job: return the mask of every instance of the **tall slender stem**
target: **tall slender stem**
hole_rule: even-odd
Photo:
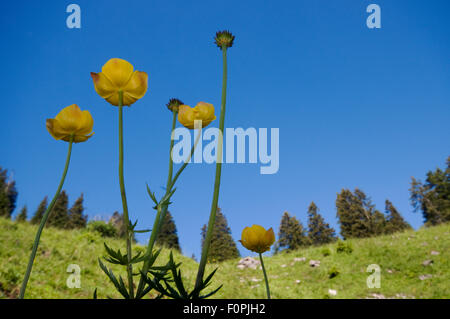
[[[204,243],[196,280],[195,288],[199,288],[201,286],[207,261],[208,253],[211,241],[216,215],[218,203],[220,185],[222,161],[223,143],[223,137],[225,114],[227,79],[227,47],[222,45],[223,61],[223,75],[222,90],[221,111],[219,124],[220,136],[218,142],[216,165],[216,169],[215,178],[213,198],[211,208],[207,232]]]
[[[261,265],[263,272],[265,281],[267,297],[269,299],[271,299],[269,286],[268,279],[265,268],[263,260],[262,255],[263,254],[259,253],[259,257],[260,259]]]
[[[181,173],[185,169],[193,155],[199,141],[201,137],[201,131],[200,129],[195,140],[194,145],[191,149],[190,155],[188,157],[185,162],[179,169],[175,175],[173,179],[169,188],[172,189]]]
[[[119,180],[120,188],[123,210],[123,221],[125,224],[126,239],[127,253],[128,265],[127,263],[128,283],[130,296],[133,300],[134,296],[134,292],[132,272],[132,267],[131,260],[132,256],[131,243],[131,237],[132,235],[129,228],[129,218],[125,187],[124,180],[124,175],[123,164],[124,160],[123,149],[123,92],[119,91],[119,131]]]
[[[174,131],[176,122],[176,113],[175,111],[172,124],[171,137],[170,149],[169,170],[165,195],[163,198],[167,196],[171,192],[174,185],[181,173],[187,165],[192,157],[201,136],[200,130],[189,155],[185,162],[182,166],[177,172],[172,181],[173,169],[173,164],[172,153],[174,142],[172,138],[172,132]],[[161,228],[168,209],[168,205],[157,205],[157,212],[153,226],[152,232],[149,241],[147,249],[147,253],[151,253],[156,240],[158,234]],[[146,259],[143,266],[142,271],[143,275],[147,273],[149,269],[148,259]],[[144,281],[142,275],[141,277],[138,289],[138,293],[142,292]]]
[[[168,190],[169,191],[171,184],[173,172],[173,165],[172,152],[174,144],[174,139],[172,139],[172,135],[174,131],[176,125],[177,111],[173,111],[172,113],[173,113],[172,125],[171,134],[169,153],[169,161],[168,176],[166,186],[166,194]]]
[[[67,173],[70,161],[73,142],[75,136],[71,136],[69,143],[68,151],[64,170],[58,187],[56,192],[52,200],[46,210],[41,220],[38,230],[36,234],[28,264],[24,278],[22,284],[20,291],[19,298],[23,299],[27,285],[32,269],[38,247],[41,235],[49,215],[53,208],[58,198],[64,183]]]

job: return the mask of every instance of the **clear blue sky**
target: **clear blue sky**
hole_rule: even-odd
[[[93,114],[95,135],[88,142],[75,145],[65,188],[70,195],[70,205],[83,191],[87,215],[107,217],[121,208],[118,182],[117,109],[96,95],[89,72],[98,72],[109,58],[118,57],[128,60],[138,69],[149,73],[149,90],[144,98],[125,111],[125,177],[131,217],[139,220],[140,228],[150,228],[155,215],[145,187],[146,182],[161,196],[166,179],[171,116],[164,104],[173,96],[191,105],[204,100],[219,108],[221,88],[221,52],[212,42],[216,30],[229,29],[236,35],[235,46],[229,50],[229,76],[226,127],[280,127],[280,169],[276,175],[259,175],[259,165],[224,164],[219,202],[237,241],[243,228],[255,223],[278,230],[282,213],[287,210],[306,224],[306,211],[310,201],[315,201],[327,221],[337,229],[335,205],[336,194],[343,188],[360,188],[368,194],[380,210],[384,210],[384,202],[387,197],[416,229],[422,225],[422,216],[412,211],[408,191],[411,176],[423,179],[428,170],[443,166],[450,150],[450,32],[450,1],[354,1],[350,0],[334,1],[92,1],[10,1],[3,3],[0,24],[2,47],[0,52],[2,108],[0,136],[2,142],[0,164],[14,174],[19,194],[17,211],[26,204],[31,215],[45,195],[53,196],[62,171],[68,143],[53,140],[45,128],[45,119],[55,116],[61,108],[75,103]],[[175,218],[183,253],[200,255],[200,229],[208,218],[213,189],[214,165],[190,165],[181,178],[170,210]],[[82,29],[67,29],[66,24],[66,6],[71,3],[80,4]],[[372,2],[381,6],[382,29],[368,29],[366,8]],[[139,240],[144,243],[149,235],[139,235]],[[249,254],[237,243],[243,255]]]

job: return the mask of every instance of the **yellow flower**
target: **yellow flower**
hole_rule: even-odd
[[[137,71],[133,71],[133,66],[128,62],[122,59],[116,58],[111,58],[102,68],[102,72],[98,73],[91,72],[91,75],[94,82],[96,92],[114,106],[119,106],[119,91],[123,91],[123,105],[130,105],[132,104],[145,95],[148,85],[148,76],[146,72]]]
[[[93,119],[88,110],[81,111],[77,104],[73,104],[62,109],[54,119],[46,119],[46,127],[50,134],[57,140],[61,140],[69,142],[72,135],[74,136],[74,143],[84,142],[94,134],[92,131],[93,127]]]
[[[203,102],[200,102],[193,108],[187,105],[179,105],[178,121],[184,126],[189,129],[194,129],[194,121],[198,120],[202,120],[202,128],[210,124],[210,123],[217,118],[214,114],[214,106],[211,104]]]
[[[271,246],[275,240],[275,236],[272,228],[266,231],[262,226],[256,225],[251,226],[253,227],[245,227],[242,233],[240,241],[244,247],[252,251],[259,253],[263,253],[269,250]]]

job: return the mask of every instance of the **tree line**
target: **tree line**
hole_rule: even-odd
[[[370,198],[359,187],[353,190],[343,189],[337,194],[336,203],[336,215],[340,229],[340,234],[343,239],[369,237],[393,233],[406,230],[411,228],[390,200],[386,199],[384,213],[377,210]],[[446,162],[446,168],[427,172],[424,183],[412,177],[410,192],[410,201],[415,211],[422,213],[425,226],[431,226],[450,221],[450,155]],[[306,228],[296,217],[286,212],[282,215],[274,252],[277,253],[283,250],[293,250],[313,245],[317,246],[333,242],[338,239],[336,232],[324,219],[315,203],[311,202],[307,210],[308,223]],[[98,221],[87,222],[88,218],[84,215],[83,194],[79,196],[71,208],[68,208],[68,196],[66,192],[62,191],[48,219],[47,227],[55,227],[63,229],[72,229],[89,228],[100,232],[103,236],[120,237],[125,235],[121,214],[115,212],[108,222]],[[238,248],[233,238],[225,216],[220,208],[218,209],[208,258],[210,262],[219,262],[240,256]],[[15,208],[18,194],[14,182],[5,169],[0,168],[0,216],[10,218]],[[156,241],[161,246],[176,250],[181,251],[176,225],[172,215],[168,212],[163,223],[162,229]],[[29,222],[34,225],[39,223],[47,207],[47,196],[41,202]],[[28,207],[24,206],[16,216],[16,221],[27,221]],[[201,229],[201,247],[205,238],[207,228],[205,223]]]

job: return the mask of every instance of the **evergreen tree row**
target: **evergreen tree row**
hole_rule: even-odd
[[[4,217],[9,218],[11,217],[13,212],[16,207],[16,202],[18,194],[15,185],[15,181],[9,176],[7,170],[0,167],[0,217]]]
[[[337,196],[336,203],[338,223],[340,224],[341,231],[341,235],[344,239],[351,238],[360,238],[388,234],[409,229],[412,227],[407,223],[389,200],[385,200],[385,213],[378,211],[372,203],[369,197],[361,190],[357,188],[352,192],[347,189],[343,189]]]
[[[71,208],[69,209],[68,205],[69,201],[67,193],[63,190],[56,201],[47,221],[46,227],[54,227],[64,229],[76,229],[85,228],[87,224],[87,217],[84,213],[83,199],[83,193],[79,196]],[[38,224],[40,223],[48,205],[47,195],[41,202],[30,220],[30,224]],[[24,207],[16,218],[17,221],[27,221],[27,208],[25,205]]]
[[[291,216],[287,211],[283,214],[280,225],[277,242],[275,246],[275,251],[276,253],[282,250],[295,250],[304,247],[314,245],[316,246],[326,244],[335,241],[336,237],[334,229],[329,224],[325,222],[324,218],[319,214],[319,210],[315,203],[312,201],[308,209],[308,227],[306,230],[300,221],[294,216]]]
[[[378,211],[363,191],[357,188],[352,192],[344,188],[337,196],[336,203],[338,221],[341,229],[341,235],[344,239],[351,238],[360,238],[392,233],[409,229],[412,227],[407,223],[389,200],[385,201],[385,214]],[[275,253],[284,250],[294,250],[313,245],[317,246],[333,242],[337,240],[336,232],[324,219],[319,213],[319,209],[313,201],[308,208],[308,227],[304,228],[301,222],[295,216],[291,216],[287,211],[283,214],[280,225],[277,242],[275,246]]]

